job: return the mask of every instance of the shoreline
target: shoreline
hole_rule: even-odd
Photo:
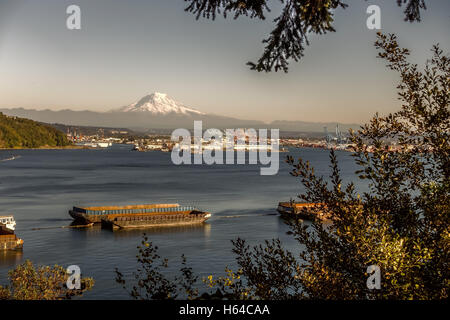
[[[0,147],[0,150],[54,150],[81,149],[96,149],[91,147],[83,146],[72,145],[70,146],[43,146],[35,148],[17,147],[10,148],[6,148]]]

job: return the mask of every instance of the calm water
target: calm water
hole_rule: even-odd
[[[143,153],[130,151],[130,145],[116,145],[106,150],[34,150],[0,151],[0,160],[8,158],[12,155],[19,156],[16,160],[0,162],[0,213],[13,213],[17,222],[16,234],[25,241],[22,253],[0,253],[0,283],[5,284],[8,270],[27,259],[40,264],[79,265],[84,275],[93,277],[96,281],[94,289],[85,295],[84,299],[127,299],[127,293],[114,282],[114,267],[118,268],[126,274],[135,269],[136,247],[141,240],[142,230],[111,232],[97,228],[83,229],[60,228],[70,224],[71,220],[67,212],[73,205],[121,205],[151,203],[177,203],[196,206],[211,211],[214,216],[203,225],[195,227],[182,227],[145,230],[149,237],[161,250],[161,255],[166,257],[176,265],[182,252],[186,255],[191,266],[200,274],[222,274],[225,266],[233,266],[234,262],[230,240],[240,236],[254,244],[267,239],[280,237],[287,247],[293,247],[297,244],[285,233],[288,229],[275,211],[278,201],[294,198],[302,189],[298,180],[290,175],[288,166],[282,162],[277,176],[261,176],[257,165],[188,165],[176,166],[171,163],[170,153],[152,152]],[[290,154],[309,160],[315,167],[317,174],[329,175],[328,151],[315,149],[293,149]],[[347,180],[353,179],[355,167],[349,153],[339,152],[343,177]],[[286,153],[279,155],[284,158]]]

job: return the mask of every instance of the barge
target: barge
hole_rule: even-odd
[[[74,207],[68,212],[74,219],[76,223],[85,225],[92,224],[101,224],[102,228],[106,228],[111,230],[115,230],[129,228],[139,228],[157,226],[163,226],[186,225],[197,224],[205,222],[211,215],[209,212],[205,212],[189,206],[181,206],[178,204],[147,204],[145,205],[115,206],[93,207]]]
[[[17,237],[14,232],[16,224],[13,216],[9,215],[10,216],[0,216],[0,250],[21,250],[23,247],[23,240]]]
[[[277,210],[282,216],[292,218],[296,218],[306,220],[312,220],[317,219],[325,221],[325,220],[329,220],[329,213],[326,209],[325,205],[321,203],[307,203],[303,202],[299,203],[293,202],[279,202]]]

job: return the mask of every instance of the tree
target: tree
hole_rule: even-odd
[[[67,146],[71,144],[64,133],[48,125],[36,122],[28,119],[16,117],[11,117],[0,113],[0,148],[35,148],[43,146],[51,146],[60,147]]]
[[[410,50],[400,48],[395,35],[378,34],[376,46],[380,51],[378,56],[386,60],[390,69],[399,72],[401,79],[398,87],[402,110],[384,117],[376,116],[357,133],[352,133],[352,139],[356,146],[355,159],[360,168],[357,172],[360,179],[369,181],[370,192],[358,195],[352,182],[343,188],[335,155],[331,152],[331,189],[323,179],[315,176],[308,163],[301,161],[295,164],[292,158],[287,160],[293,167],[293,175],[299,177],[308,191],[300,197],[306,201],[323,202],[332,213],[332,225],[327,228],[316,221],[313,226],[315,238],[302,224],[293,224],[293,235],[307,247],[300,257],[304,262],[301,276],[304,295],[315,298],[365,298],[426,299],[447,298],[450,283],[449,266],[450,225],[449,220],[450,117],[449,110],[450,71],[449,58],[435,45],[432,50],[433,56],[422,71],[406,60]],[[368,265],[378,265],[382,272],[382,290],[366,290],[364,272]],[[388,143],[392,139],[398,141],[399,152],[391,152]],[[366,145],[374,146],[372,153],[368,152]]]
[[[227,276],[215,279],[211,276],[204,280],[211,288],[198,298],[269,299],[448,299],[450,284],[450,196],[450,112],[449,108],[450,78],[450,58],[437,46],[433,46],[431,59],[427,61],[423,70],[408,62],[409,50],[399,47],[396,36],[379,34],[375,45],[379,52],[378,57],[386,61],[389,69],[399,72],[401,81],[397,88],[402,107],[400,111],[382,117],[378,115],[356,132],[351,132],[351,138],[355,146],[354,158],[358,167],[357,178],[368,182],[369,192],[358,193],[353,182],[343,186],[337,157],[334,151],[330,152],[330,179],[317,176],[309,162],[288,157],[287,161],[292,167],[292,175],[298,178],[306,190],[298,197],[303,201],[321,204],[313,209],[315,216],[324,211],[329,213],[330,221],[325,224],[316,217],[309,226],[298,220],[289,220],[290,234],[301,244],[299,258],[284,248],[278,238],[252,248],[242,239],[233,240],[233,248],[239,268],[236,272],[227,269]],[[381,272],[381,288],[377,290],[367,287],[368,266],[377,266]],[[396,141],[395,151],[389,141]],[[153,261],[141,261],[152,265]],[[151,291],[152,287],[141,286]]]
[[[81,288],[72,290],[67,288],[66,283],[69,276],[64,268],[58,265],[52,266],[34,266],[31,261],[27,260],[25,262],[9,272],[10,285],[5,287],[0,286],[0,300],[59,300],[70,299],[75,296],[81,296],[84,292],[92,289],[95,281],[91,278],[81,278]]]
[[[144,233],[142,243],[138,248],[137,262],[141,265],[134,274],[136,282],[129,291],[131,297],[135,299],[175,299],[180,295],[184,295],[188,298],[192,298],[198,296],[198,290],[192,288],[199,278],[193,274],[192,269],[186,266],[186,259],[182,255],[182,267],[180,270],[181,276],[177,277],[173,280],[166,277],[162,271],[168,267],[168,260],[162,258],[158,253],[158,248],[148,241],[148,237]],[[123,274],[116,268],[116,282],[122,285],[124,289],[128,290],[126,285],[126,281]]]
[[[256,63],[250,62],[246,63],[252,70],[269,72],[273,70],[287,72],[289,60],[298,61],[303,55],[305,46],[309,45],[308,34],[324,34],[337,31],[333,26],[335,10],[339,8],[344,9],[349,6],[340,0],[279,0],[284,5],[280,15],[274,19],[275,27],[267,38],[262,41],[265,46],[264,53]],[[267,12],[271,12],[267,0],[184,0],[190,3],[185,10],[194,14],[197,20],[201,17],[214,20],[216,16],[222,14],[225,18],[230,14],[236,19],[243,15],[253,18],[265,20]],[[414,22],[419,22],[421,18],[420,11],[426,9],[425,0],[396,0],[399,7],[404,6],[405,21]]]

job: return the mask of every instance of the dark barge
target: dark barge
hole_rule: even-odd
[[[178,204],[147,204],[145,205],[115,206],[93,207],[74,207],[68,212],[74,219],[76,223],[85,225],[94,224],[101,224],[103,228],[114,230],[128,228],[139,228],[157,226],[163,226],[186,225],[202,223],[211,216],[209,212],[200,211],[194,207],[186,206],[181,206]]]

